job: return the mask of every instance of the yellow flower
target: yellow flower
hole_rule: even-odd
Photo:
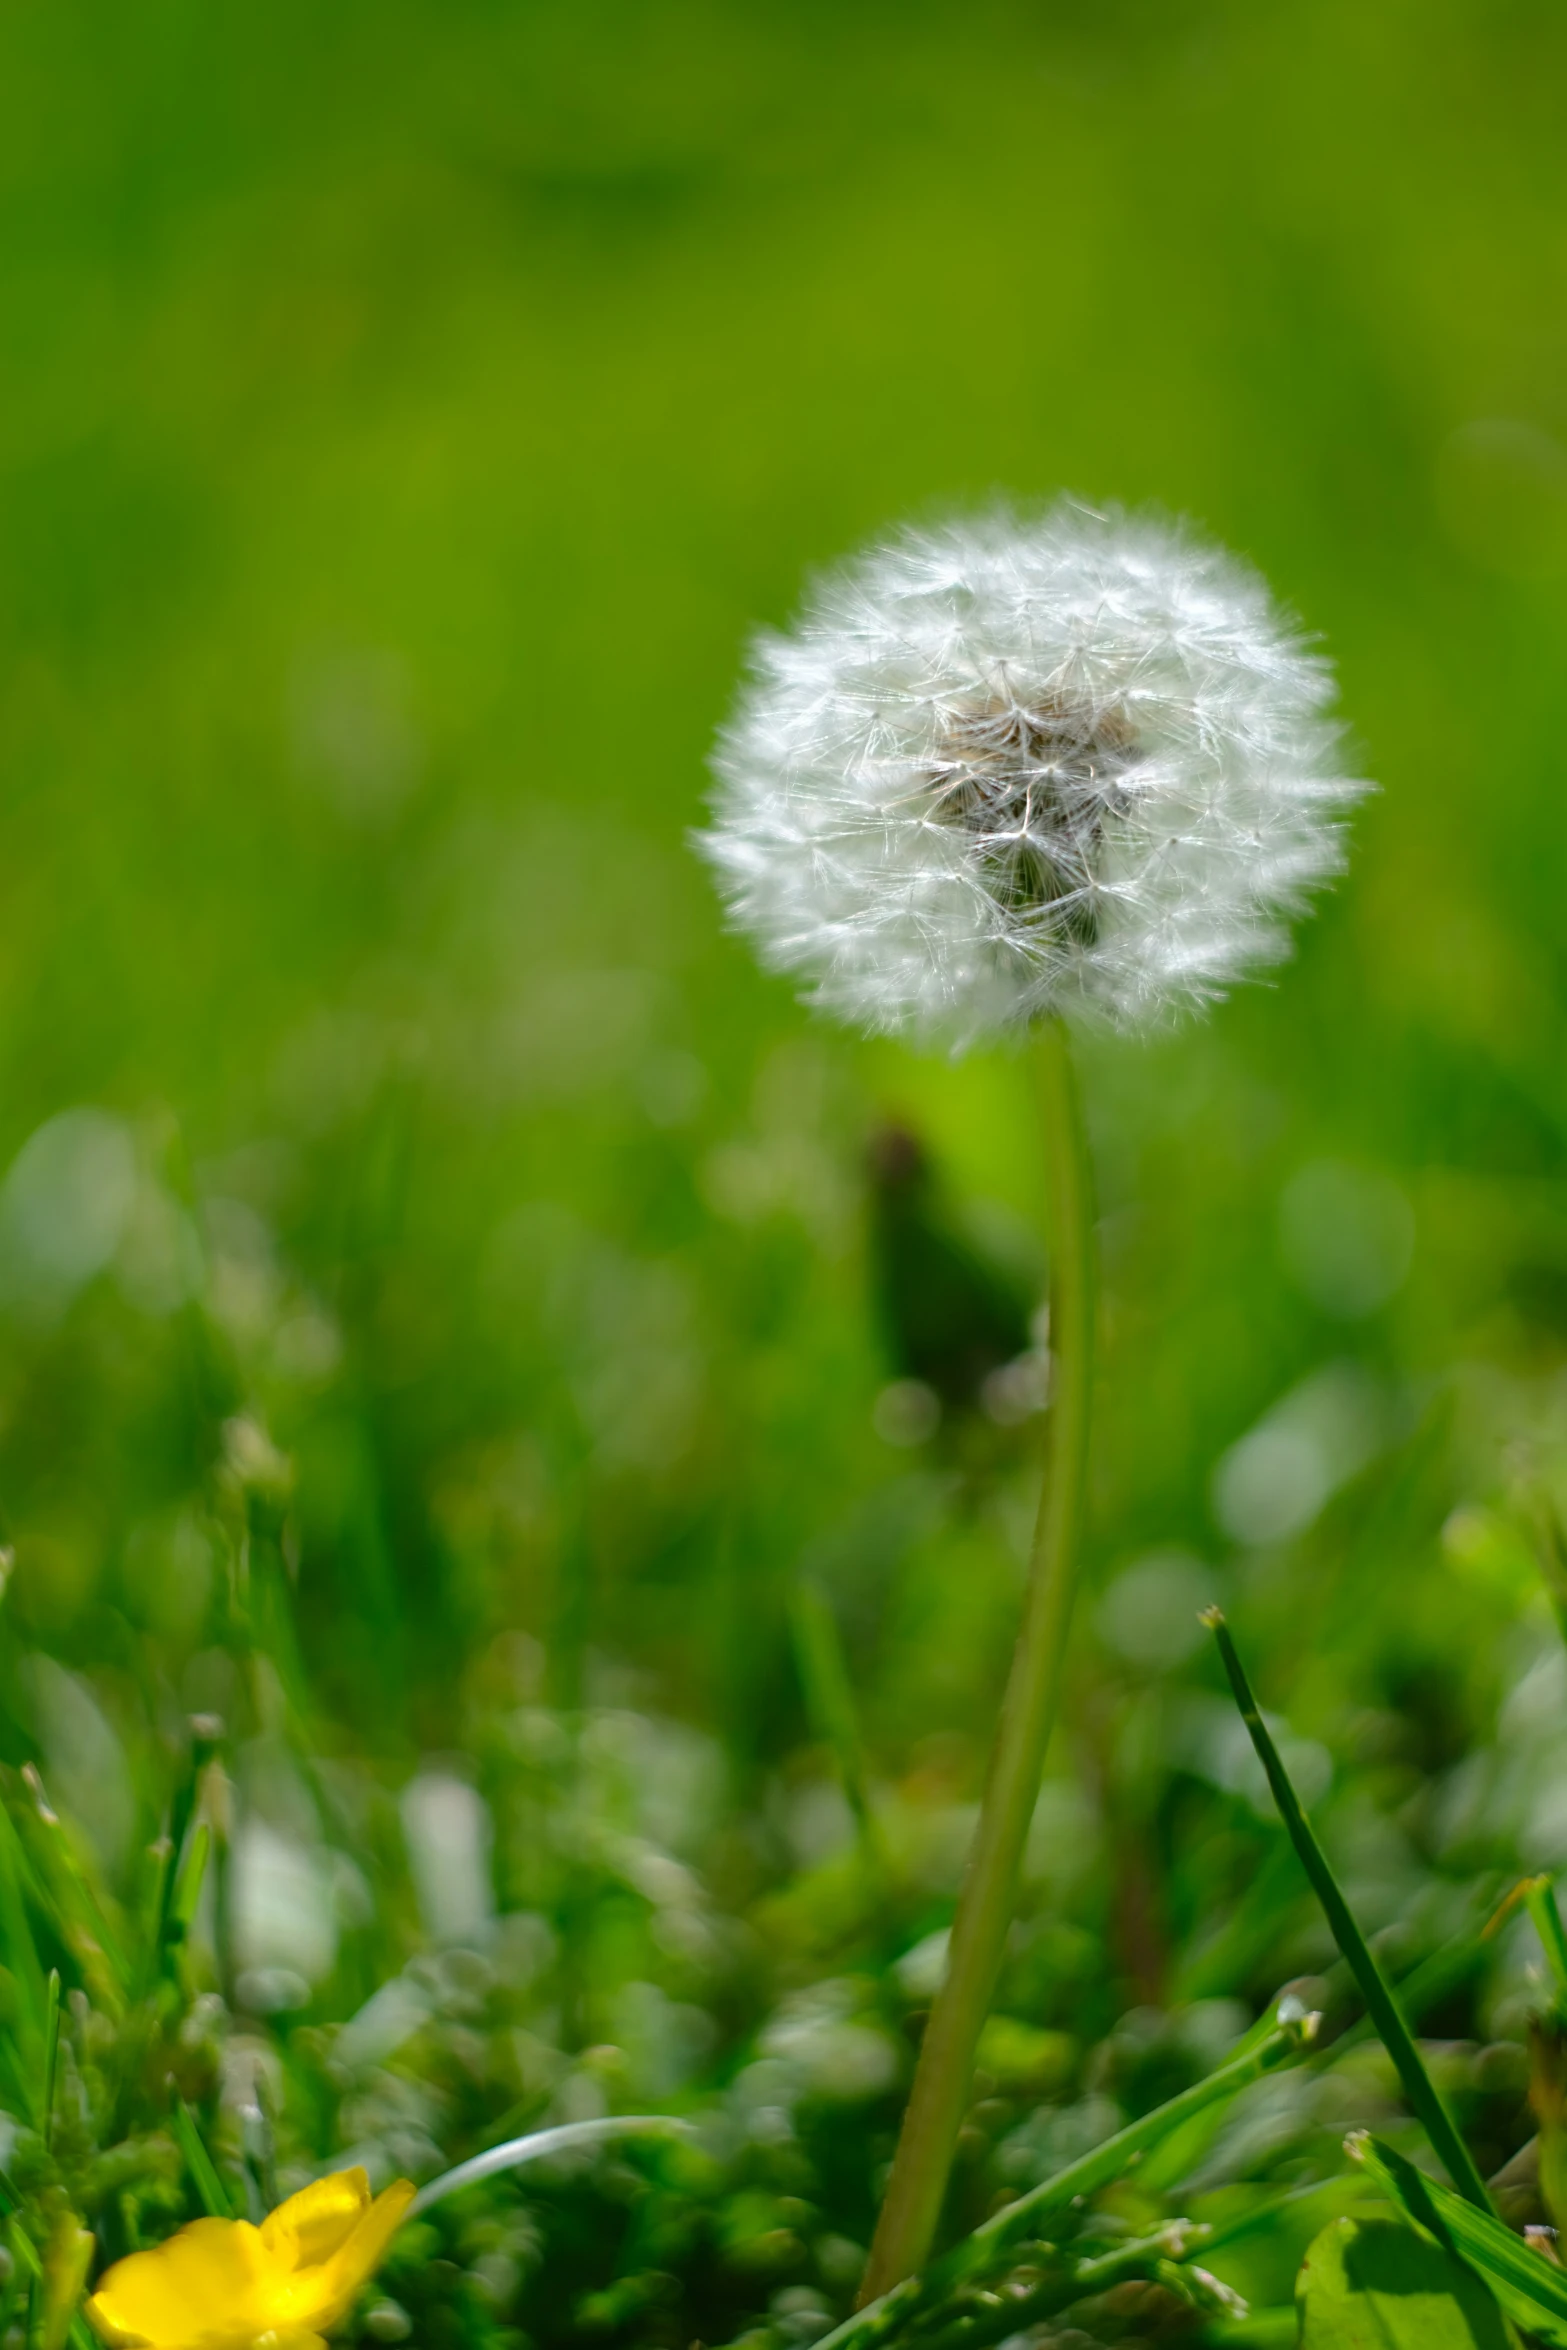
[[[279,2206],[260,2226],[208,2217],[189,2224],[159,2247],[134,2254],[111,2266],[87,2304],[87,2315],[109,2350],[317,2350],[322,2335],[344,2317],[359,2289],[377,2265],[416,2190],[410,2181],[398,2180],[372,2202],[365,2170],[356,2167],[317,2181]]]

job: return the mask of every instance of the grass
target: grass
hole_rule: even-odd
[[[356,2326],[364,2340],[806,2344],[848,2314],[931,1994],[1017,1611],[1038,1433],[961,1407],[916,1443],[886,1394],[909,1371],[866,1146],[893,1119],[928,1148],[944,1217],[1031,1306],[1042,1290],[1041,1166],[1027,1079],[1003,1056],[949,1067],[817,1027],[727,939],[685,838],[748,630],[787,615],[808,572],[895,518],[1003,494],[1157,500],[1253,557],[1335,657],[1369,803],[1346,880],[1279,974],[1192,1029],[1083,1056],[1101,1213],[1104,1337],[1081,1605],[1059,1732],[939,2243],[1200,2083],[1291,1981],[1325,2017],[1318,2050],[1096,2191],[1039,2294],[1139,2244],[1128,2288],[1152,2326],[1198,2291],[1160,2230],[1212,2225],[1216,2273],[1273,2312],[1317,2226],[1363,2193],[1341,2156],[1352,2124],[1409,2153],[1420,2141],[1274,1817],[1194,1615],[1221,1603],[1353,1915],[1414,2014],[1430,2074],[1487,2179],[1528,2139],[1529,1904],[1462,1956],[1512,1882],[1561,1864],[1561,1640],[1552,1611],[1567,1303],[1560,755],[1567,431],[1547,323],[1560,311],[1559,23],[1532,7],[1079,8],[419,3],[241,12],[67,1],[0,12],[0,1965],[0,2169],[12,2258],[0,2330],[55,2324],[79,2214],[107,2255],[351,2153],[424,2177],[531,2128],[646,2110],[697,2126],[469,2189],[406,2228]]]

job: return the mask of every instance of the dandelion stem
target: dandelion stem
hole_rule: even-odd
[[[860,2294],[861,2304],[880,2297],[925,2265],[939,2220],[959,2130],[968,2104],[978,2038],[992,1998],[1013,1913],[1018,1874],[1056,1712],[1073,1599],[1088,1446],[1093,1364],[1094,1266],[1091,1176],[1076,1079],[1064,1025],[1051,1019],[1039,1029],[1037,1055],[1052,1224],[1050,1322],[1053,1387],[1046,1427],[1044,1484],[1033,1543],[1024,1615],[1003,1704],[978,1824],[953,1923],[946,1974],[929,2019],[888,2187]]]

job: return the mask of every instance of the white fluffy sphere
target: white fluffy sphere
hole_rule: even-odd
[[[1057,1012],[1131,1026],[1212,998],[1248,967],[1286,951],[1282,919],[1341,864],[1338,813],[1364,788],[1334,773],[1331,672],[1281,617],[1251,569],[1165,523],[1062,504],[1034,522],[1003,515],[901,533],[819,584],[795,630],[758,641],[752,677],[718,746],[715,822],[702,839],[737,925],[751,934],[769,967],[806,976],[811,1000],[863,1028],[963,1046]]]

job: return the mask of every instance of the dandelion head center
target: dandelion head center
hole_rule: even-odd
[[[1055,695],[1024,702],[999,695],[983,703],[961,705],[946,712],[928,774],[933,817],[977,838],[986,889],[1003,913],[1066,943],[1091,947],[1099,934],[1098,890],[1107,822],[1127,812],[1132,800],[1126,779],[1139,758],[1138,740],[1124,713]]]

